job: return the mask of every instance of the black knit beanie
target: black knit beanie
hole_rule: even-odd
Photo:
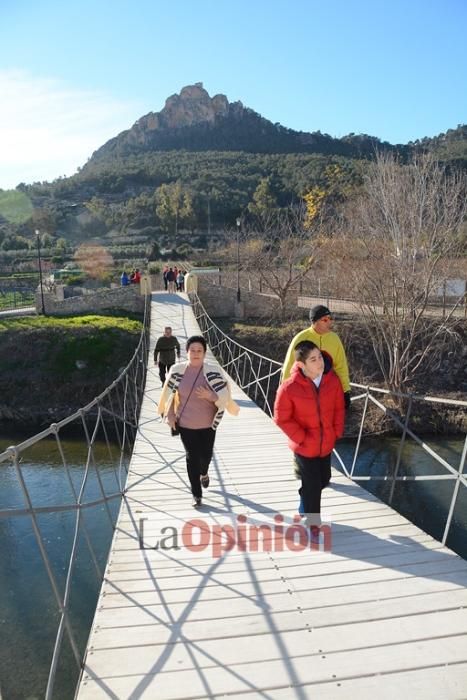
[[[310,321],[313,323],[317,321],[326,316],[332,316],[331,312],[326,306],[320,305],[316,305],[310,309]]]

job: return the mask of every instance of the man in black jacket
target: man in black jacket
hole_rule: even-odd
[[[167,370],[175,363],[175,358],[180,359],[180,345],[178,340],[172,333],[172,327],[164,327],[164,334],[158,338],[154,352],[154,361],[156,365],[158,363],[160,380],[164,385]]]

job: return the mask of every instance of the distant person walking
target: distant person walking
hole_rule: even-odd
[[[163,274],[162,272],[163,278],[163,282],[165,291],[169,290],[168,289],[168,281],[167,279],[168,267],[166,264],[163,269]]]
[[[350,386],[348,365],[345,351],[342,343],[338,335],[332,331],[333,321],[331,311],[326,306],[320,305],[316,305],[310,311],[311,326],[300,332],[292,339],[287,352],[282,371],[282,381],[286,380],[290,376],[291,370],[295,360],[295,349],[298,343],[304,340],[312,341],[320,350],[329,355],[332,361],[332,368],[339,378],[341,382],[344,393],[345,405],[346,409],[350,408]]]
[[[139,284],[141,281],[141,274],[138,268],[136,268],[132,273],[130,277],[130,282],[133,284]]]
[[[128,276],[125,270],[124,270],[121,275],[120,282],[122,287],[123,286],[128,286],[130,283],[129,277]]]
[[[154,362],[158,365],[160,381],[164,384],[166,377],[166,373],[175,362],[176,358],[180,361],[180,345],[176,336],[172,335],[172,328],[168,326],[164,330],[164,334],[158,338],[154,352]]]
[[[289,447],[293,451],[301,482],[299,492],[303,508],[301,512],[307,516],[307,525],[317,526],[321,524],[321,492],[329,483],[331,476],[331,454],[337,439],[343,435],[345,413],[343,392],[341,382],[331,368],[331,362],[312,341],[305,340],[297,343],[293,352],[294,363],[291,376],[281,384],[278,390],[274,407],[274,420],[287,436]]]
[[[178,273],[176,280],[177,287],[177,291],[183,292],[184,290],[184,275],[181,269]]]
[[[168,284],[168,292],[175,292],[175,274],[172,268],[173,267],[170,267],[166,275]]]

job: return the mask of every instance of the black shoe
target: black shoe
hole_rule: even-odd
[[[202,498],[200,497],[194,497],[192,505],[196,508],[201,506],[202,504]]]
[[[203,475],[201,475],[200,480],[201,480],[201,484],[203,488],[208,488],[210,482],[209,475],[207,474]]]

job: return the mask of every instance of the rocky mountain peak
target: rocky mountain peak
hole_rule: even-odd
[[[213,124],[217,117],[227,116],[230,105],[226,96],[222,94],[218,94],[211,98],[201,82],[181,88],[180,94],[174,94],[167,98],[164,108],[159,113],[151,113],[141,118],[134,126],[140,129],[151,130],[163,128],[171,129],[191,126],[201,123]]]
[[[298,135],[271,123],[252,110],[245,107],[240,101],[230,102],[224,94],[216,94],[212,98],[204,88],[203,83],[199,82],[183,87],[180,92],[168,97],[162,110],[158,112],[151,112],[142,117],[128,130],[123,132],[105,144],[93,154],[91,161],[141,152],[181,149],[188,150],[231,150],[293,152],[302,148]]]

